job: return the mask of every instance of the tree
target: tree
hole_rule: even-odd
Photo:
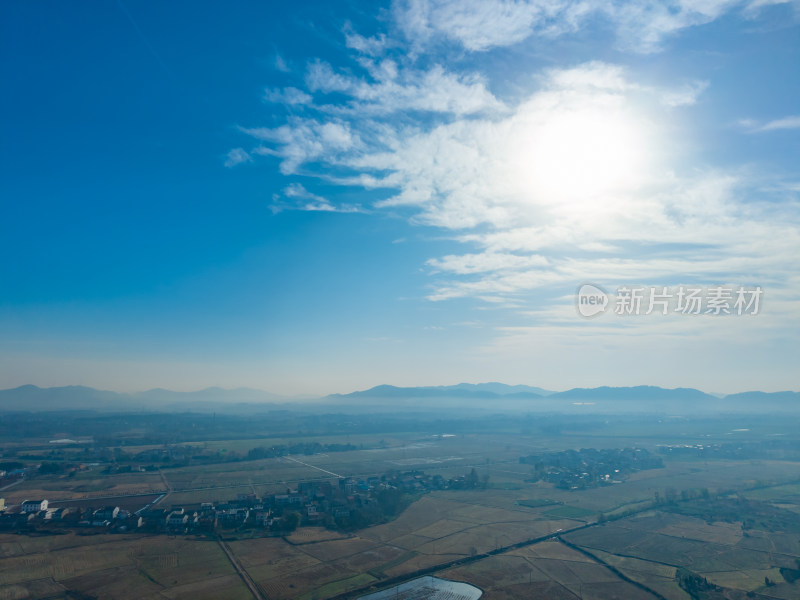
[[[297,529],[301,521],[301,514],[295,511],[293,511],[286,514],[278,520],[274,521],[271,527],[272,531],[289,533]]]
[[[477,487],[478,483],[478,476],[474,466],[467,477],[467,488],[473,489]]]
[[[292,511],[287,515],[283,517],[286,523],[286,531],[294,531],[299,525],[301,521],[301,514],[295,511]]]
[[[386,488],[379,491],[377,495],[377,499],[378,505],[382,513],[387,516],[394,516],[398,511],[401,505],[402,493],[401,491],[395,488]]]

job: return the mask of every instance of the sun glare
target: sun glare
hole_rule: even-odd
[[[513,130],[516,176],[523,186],[521,192],[525,202],[547,207],[556,214],[589,213],[604,211],[622,202],[625,195],[639,187],[646,178],[649,165],[649,154],[644,123],[624,111],[622,107],[591,106],[591,102],[586,106],[574,106],[550,112],[546,120],[537,120]]]

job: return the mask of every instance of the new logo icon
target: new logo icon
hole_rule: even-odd
[[[589,318],[604,312],[609,304],[609,298],[607,293],[599,287],[595,285],[586,283],[578,289],[576,298],[578,311],[581,316]]]

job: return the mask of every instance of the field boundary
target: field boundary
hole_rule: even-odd
[[[256,583],[238,561],[238,560],[225,541],[221,537],[217,536],[217,540],[219,545],[238,574],[256,600],[269,600],[262,592]]]
[[[557,539],[566,546],[580,553],[606,568],[624,581],[652,595],[659,600],[669,600],[664,596],[642,583],[632,579],[620,571],[619,569],[603,560],[581,547],[558,536]]]

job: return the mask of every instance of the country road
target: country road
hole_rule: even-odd
[[[252,579],[247,572],[241,565],[227,544],[223,541],[221,537],[217,536],[218,543],[237,572],[256,600],[269,600],[261,591],[257,584]]]

